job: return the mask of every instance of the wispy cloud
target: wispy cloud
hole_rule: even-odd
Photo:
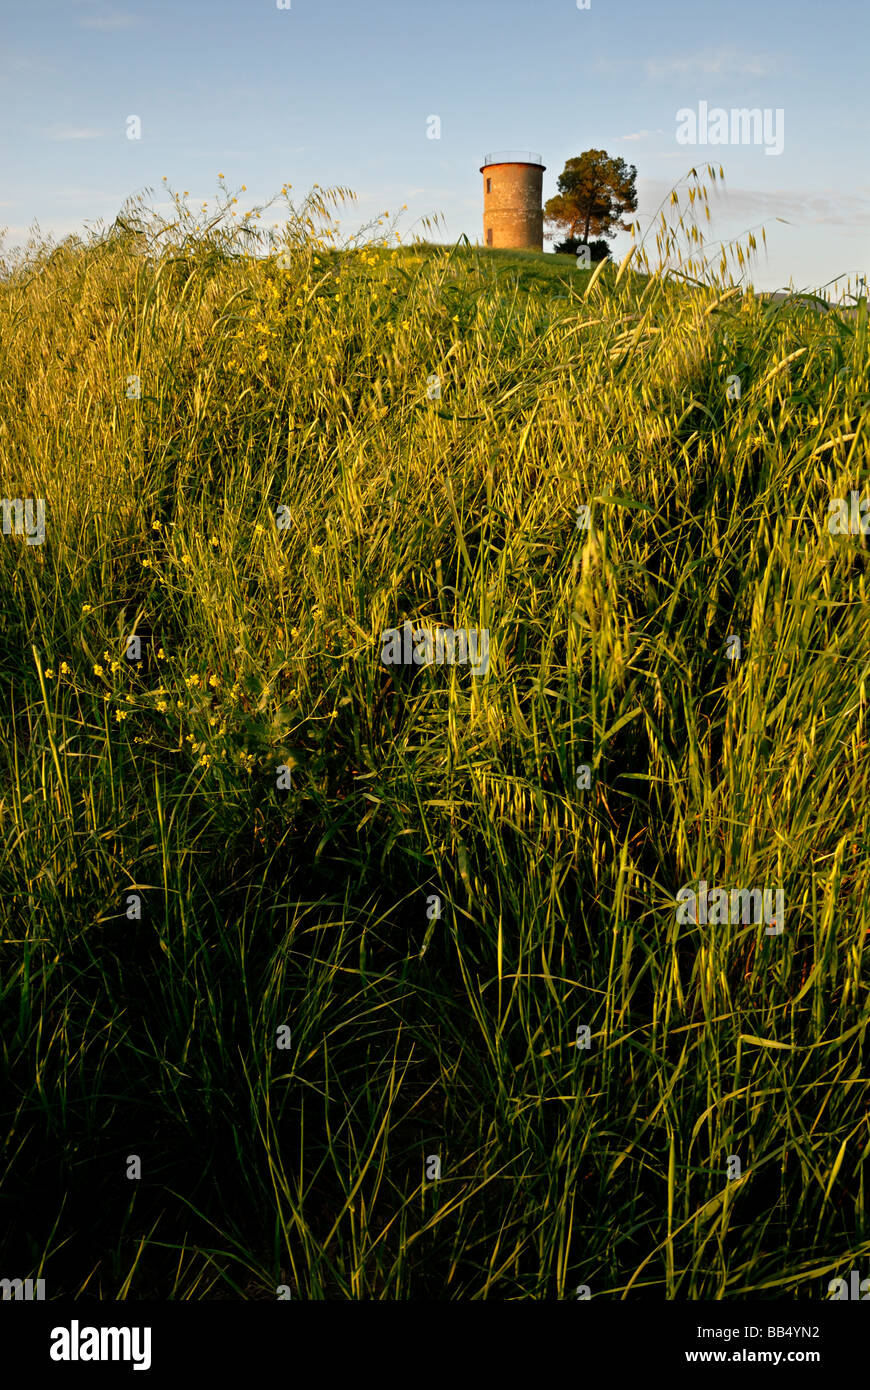
[[[119,192],[100,189],[81,187],[60,187],[54,193],[54,197],[61,200],[86,202],[89,207],[95,204],[104,205],[108,204],[114,207],[120,207],[128,195]]]
[[[106,32],[126,30],[139,24],[139,17],[125,12],[115,9],[96,1],[96,7],[81,15],[77,20],[78,27]],[[79,5],[84,3],[90,6],[95,3],[95,0],[78,0]]]
[[[101,31],[116,31],[129,29],[139,23],[138,18],[123,14],[112,14],[108,15],[84,18],[79,21],[79,27]]]
[[[663,58],[647,58],[643,64],[648,77],[655,79],[688,78],[713,75],[736,77],[767,77],[775,75],[782,71],[786,54],[763,54],[743,52],[733,47],[702,50],[694,53]]]
[[[623,141],[636,141],[648,138],[655,135],[666,134],[663,129],[659,128],[655,130],[643,130],[636,132],[623,135],[619,138]]]
[[[63,126],[56,126],[46,130],[46,137],[53,141],[90,140],[102,138],[104,133],[100,130],[85,127]]]
[[[0,74],[23,74],[28,77],[35,78],[42,76],[56,76],[58,71],[57,66],[46,62],[40,57],[24,54],[16,54],[7,52],[0,54]]]
[[[711,215],[770,223],[779,217],[795,227],[813,225],[837,227],[847,232],[866,230],[870,225],[870,197],[865,193],[843,193],[822,189],[762,190],[718,185],[710,201]],[[644,206],[655,205],[667,195],[671,185],[659,180],[639,180],[639,202]]]

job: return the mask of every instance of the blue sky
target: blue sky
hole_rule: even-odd
[[[575,0],[290,0],[290,8],[262,0],[0,0],[0,134],[4,153],[0,219],[10,245],[23,243],[33,222],[58,237],[116,215],[126,198],[149,186],[159,204],[164,176],[195,203],[214,200],[219,171],[231,187],[247,186],[238,208],[265,201],[289,181],[295,198],[315,184],[352,187],[359,201],[342,219],[348,233],[380,212],[408,206],[399,227],[407,237],[426,215],[442,215],[441,240],[482,239],[481,165],[485,152],[507,148],[540,151],[545,159],[544,198],[552,195],[565,160],[595,146],[637,165],[641,225],[693,164],[722,163],[727,181],[713,202],[713,238],[729,238],[765,223],[769,250],[752,272],[758,288],[819,286],[837,276],[870,275],[870,106],[867,77],[870,17],[858,0],[831,0],[823,7],[784,1],[594,0],[582,11]],[[763,145],[678,145],[676,112],[708,107],[782,109],[783,153],[767,156]],[[129,115],[142,119],[141,140],[126,138]],[[427,139],[427,121],[434,114],[441,122],[441,139]],[[613,245],[618,257],[631,243],[623,233]]]

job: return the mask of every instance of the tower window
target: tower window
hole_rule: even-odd
[[[486,190],[487,194],[490,194],[492,190],[492,182],[491,178],[487,178],[486,183]]]
[[[487,229],[486,236],[486,241],[487,245],[491,247],[493,244],[493,231],[491,227]]]

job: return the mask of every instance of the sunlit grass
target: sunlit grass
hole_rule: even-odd
[[[491,255],[481,248],[394,244],[390,229],[340,244],[325,191],[315,191],[270,238],[224,200],[220,219],[176,205],[174,225],[134,209],[105,236],[32,249],[0,282],[0,492],[46,500],[46,543],[1,535],[0,786],[4,1144],[0,1180],[4,1274],[45,1276],[50,1295],[270,1298],[286,1283],[295,1298],[572,1298],[582,1284],[596,1297],[819,1297],[828,1279],[870,1257],[862,1165],[870,1150],[864,1065],[868,851],[867,681],[870,664],[865,538],[828,535],[828,500],[867,483],[867,306],[852,320],[767,302],[730,281],[757,249],[747,243],[706,271],[693,217],[657,224],[657,256],[583,275],[568,258]],[[676,890],[696,881],[785,888],[786,928],[675,925]],[[404,623],[490,630],[489,675],[456,667],[388,668],[379,663],[380,632]],[[746,1181],[728,1184],[728,1156],[738,1155]],[[142,1181],[125,1178],[128,1154],[142,1156]],[[441,1180],[424,1178],[430,1154],[441,1156]],[[127,660],[129,636],[141,637],[142,661]]]

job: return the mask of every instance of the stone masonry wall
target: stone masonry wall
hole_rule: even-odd
[[[506,163],[484,166],[482,170],[484,194],[484,245],[490,244],[487,237],[488,230],[492,230],[492,247],[543,250],[542,180],[544,171],[541,165]],[[487,180],[491,180],[491,192],[487,193]]]

